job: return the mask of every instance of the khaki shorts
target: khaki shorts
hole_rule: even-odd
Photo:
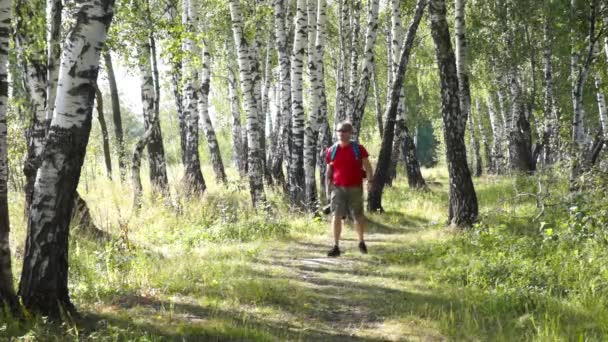
[[[356,217],[364,214],[363,197],[363,190],[362,186],[348,187],[342,187],[334,186],[331,195],[332,210],[336,216],[346,216],[350,213]]]

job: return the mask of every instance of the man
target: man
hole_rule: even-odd
[[[364,170],[368,180],[368,191],[371,187],[372,167],[368,159],[368,153],[363,146],[351,141],[353,127],[350,122],[342,122],[337,129],[339,141],[326,151],[326,161],[328,165],[326,175],[327,198],[331,198],[331,203],[333,214],[333,226],[335,245],[328,253],[328,257],[336,257],[340,256],[339,242],[342,229],[342,219],[350,213],[354,217],[359,241],[359,250],[364,254],[368,253],[364,238],[364,234],[366,222],[363,205],[363,188]]]

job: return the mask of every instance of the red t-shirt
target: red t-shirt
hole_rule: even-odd
[[[359,145],[360,155],[359,161],[357,160],[353,146],[350,144],[344,147],[338,144],[336,154],[333,163],[333,184],[337,186],[348,187],[361,186],[363,182],[362,164],[362,160],[368,158],[368,153],[362,145]],[[326,161],[328,164],[332,164],[331,157],[333,145],[326,152]]]

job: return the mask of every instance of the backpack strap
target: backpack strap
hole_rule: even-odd
[[[358,160],[360,160],[361,155],[360,148],[359,144],[356,142],[355,141],[351,142],[351,144],[355,155],[355,159]]]
[[[333,162],[335,159],[337,153],[338,147],[338,143],[336,143],[332,146],[330,158],[330,162],[334,163]]]

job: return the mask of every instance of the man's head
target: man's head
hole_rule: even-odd
[[[341,143],[346,143],[350,142],[353,130],[353,124],[348,121],[343,121],[338,125],[337,130],[338,137]]]

